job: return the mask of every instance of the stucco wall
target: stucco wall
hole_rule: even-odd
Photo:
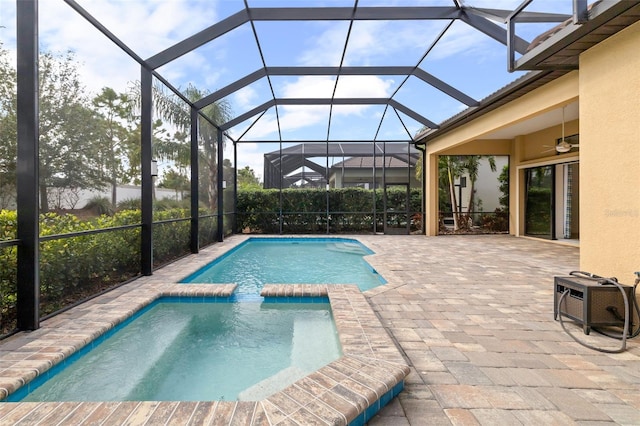
[[[585,52],[580,57],[579,91],[580,97],[580,141],[581,193],[580,206],[581,218],[581,268],[602,275],[617,276],[622,283],[632,283],[634,272],[640,269],[640,23],[636,23]]]

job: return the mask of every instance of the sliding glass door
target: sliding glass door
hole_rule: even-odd
[[[526,169],[525,174],[526,189],[525,200],[525,235],[549,239],[564,239],[579,240],[579,163],[564,163]]]
[[[555,206],[554,200],[555,174],[555,165],[525,169],[526,192],[525,219],[525,234],[531,236],[550,239],[554,238],[555,232],[555,216],[554,212]]]

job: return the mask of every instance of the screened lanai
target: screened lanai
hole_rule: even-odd
[[[375,0],[335,1],[227,0],[218,2],[180,1],[153,2],[0,0],[0,62],[3,81],[0,109],[2,154],[1,202],[4,210],[2,332],[38,328],[40,320],[91,296],[141,275],[151,275],[155,268],[239,232],[286,233],[420,232],[425,208],[421,189],[409,184],[413,178],[420,179],[418,134],[437,130],[446,119],[479,106],[482,100],[526,72],[509,70],[537,36],[569,18],[578,19],[586,9],[586,2],[506,1],[496,10],[494,2],[481,0],[406,0],[392,4]],[[284,158],[301,145],[314,147],[315,157],[298,156],[294,164],[320,164],[326,176],[337,147],[345,161],[371,151],[372,156],[406,156],[406,181],[373,180],[370,188],[286,188],[271,178],[285,174]],[[272,192],[246,192],[243,168],[258,186]],[[175,197],[159,198],[161,187],[175,192]],[[125,184],[134,194],[123,198]]]

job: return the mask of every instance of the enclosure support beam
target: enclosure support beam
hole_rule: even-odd
[[[191,175],[190,180],[191,218],[190,241],[190,251],[195,254],[199,252],[199,166],[198,143],[198,112],[196,108],[191,108],[191,117],[190,121],[191,125],[190,156]]]
[[[17,12],[17,50],[17,171],[17,237],[20,241],[17,250],[17,327],[21,330],[34,330],[39,328],[39,206],[38,202],[39,166],[38,142],[39,138],[38,67],[38,0],[25,0],[16,2]]]
[[[234,166],[234,172],[233,176],[234,180],[233,185],[233,201],[233,233],[236,234],[238,233],[238,212],[237,208],[238,202],[238,168],[237,147],[237,143],[233,141],[234,153],[234,158],[233,162]]]
[[[224,177],[223,172],[224,151],[223,136],[224,138],[223,130],[219,129],[217,131],[217,223],[217,241],[222,243],[224,234],[224,207],[223,202],[224,198],[223,189],[224,191],[223,182]]]
[[[153,77],[151,71],[142,66],[141,71],[141,173],[142,177],[141,198],[142,221],[141,240],[141,271],[143,275],[151,275],[153,270],[153,179],[151,167],[152,155],[152,83]]]

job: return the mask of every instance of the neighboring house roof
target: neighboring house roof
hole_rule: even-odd
[[[339,168],[360,169],[362,168],[367,169],[371,169],[374,165],[374,157],[354,157],[335,164],[330,168],[335,169]],[[384,163],[384,167],[389,168],[405,168],[409,165],[407,162],[395,157],[386,157]],[[376,167],[380,168],[383,167],[383,159],[380,157],[376,157],[375,160]]]
[[[384,158],[390,159],[406,159],[408,155],[410,164],[415,164],[420,156],[419,151],[408,141],[375,142],[367,141],[360,143],[356,141],[342,142],[325,142],[320,143],[312,142],[299,144],[264,154],[264,188],[271,188],[278,187],[283,178],[289,183],[288,176],[303,168],[314,171],[322,176],[326,176],[325,163],[319,164],[312,161],[313,158],[372,158],[369,167],[373,166],[373,158],[377,158],[376,165]],[[403,167],[407,167],[405,161]]]

